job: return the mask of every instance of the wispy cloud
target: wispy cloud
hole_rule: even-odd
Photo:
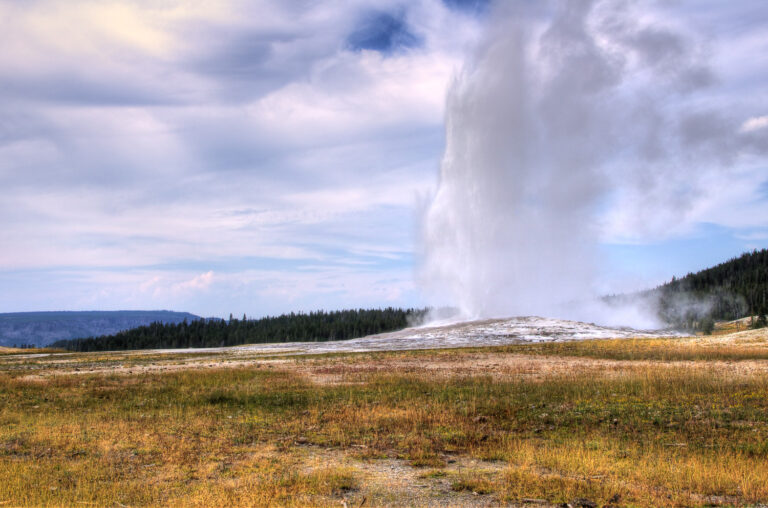
[[[38,0],[34,2],[0,2],[0,19],[7,20],[0,34],[0,246],[0,310],[163,307],[226,315],[231,311],[258,314],[314,305],[334,306],[420,302],[412,277],[417,199],[433,191],[443,143],[445,90],[492,14],[490,1],[464,0],[282,2],[274,0],[205,2]],[[739,16],[717,3],[710,6],[720,14],[709,17],[681,1],[679,19],[695,12],[695,23],[724,29],[712,46],[723,49],[719,86],[710,86],[713,98],[763,94],[763,71],[736,64],[728,55],[749,54],[766,47],[758,8],[747,23],[737,26]],[[765,131],[747,123],[760,121],[761,112],[737,110],[743,123],[716,125],[741,132],[744,143],[762,147]],[[652,59],[654,48],[680,45],[660,33],[634,34]],[[691,224],[705,216],[733,225],[742,213],[735,209],[732,217],[701,211],[691,212]],[[740,183],[724,206],[753,195]],[[625,233],[637,222],[627,217],[613,222]],[[692,73],[688,85],[704,86],[706,76]],[[141,289],[152,280],[161,291]],[[729,8],[741,13],[751,1]],[[678,54],[689,57],[691,49],[682,45]],[[718,136],[718,129],[691,135]],[[673,58],[658,65],[677,66]]]
[[[751,132],[760,130],[768,127],[768,115],[767,115],[750,118],[743,123],[740,129],[741,132]]]

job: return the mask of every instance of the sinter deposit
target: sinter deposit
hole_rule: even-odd
[[[672,332],[645,331],[626,328],[609,328],[581,322],[537,317],[515,317],[517,318],[483,320],[435,326],[410,328],[395,332],[342,341],[298,343],[263,344],[239,347],[250,352],[255,351],[310,353],[341,352],[354,352],[487,346],[534,342],[557,341],[609,338],[652,337],[673,336]]]

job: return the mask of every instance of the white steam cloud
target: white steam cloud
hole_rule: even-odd
[[[718,82],[697,39],[681,27],[662,25],[636,13],[630,3],[570,1],[564,2],[499,2],[492,13],[487,35],[453,83],[448,95],[445,151],[438,190],[424,217],[422,284],[435,299],[458,306],[464,318],[542,315],[633,326],[655,325],[646,307],[605,308],[593,298],[599,295],[595,283],[601,270],[598,245],[606,235],[664,234],[665,228],[674,228],[711,175],[728,170],[744,153],[766,153],[766,139],[755,135],[758,121],[743,129],[744,120],[707,107],[706,92]]]

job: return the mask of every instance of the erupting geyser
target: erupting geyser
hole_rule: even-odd
[[[444,303],[457,304],[465,318],[542,315],[633,326],[649,326],[647,317],[624,312],[603,313],[599,304],[588,302],[597,295],[600,272],[599,244],[606,237],[660,234],[684,217],[692,200],[702,192],[708,176],[727,170],[745,151],[766,151],[765,143],[743,128],[744,117],[728,108],[729,115],[704,106],[718,81],[703,56],[702,44],[686,30],[670,22],[664,25],[633,11],[632,3],[569,1],[565,2],[498,2],[491,13],[487,34],[450,88],[447,101],[446,144],[438,190],[425,214],[422,279],[425,289]]]

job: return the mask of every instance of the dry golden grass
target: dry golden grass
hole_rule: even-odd
[[[606,339],[597,340],[543,343],[503,347],[502,351],[551,356],[572,356],[618,360],[683,361],[723,361],[768,360],[768,329],[744,331],[727,335],[671,338]]]
[[[35,348],[31,349],[25,348],[17,348],[0,346],[0,356],[5,355],[27,355],[31,354],[52,353],[60,353],[65,352],[61,349],[49,348]]]
[[[519,504],[537,498],[553,505],[582,497],[599,505],[654,506],[754,505],[768,502],[768,368],[761,342],[708,342],[695,339],[595,341],[479,349],[269,358],[219,356],[221,361],[237,362],[217,369],[212,355],[81,354],[28,358],[5,357],[0,363],[0,506],[340,506],[343,500],[350,506],[451,506],[494,503]],[[148,367],[176,365],[184,368],[162,371]]]

